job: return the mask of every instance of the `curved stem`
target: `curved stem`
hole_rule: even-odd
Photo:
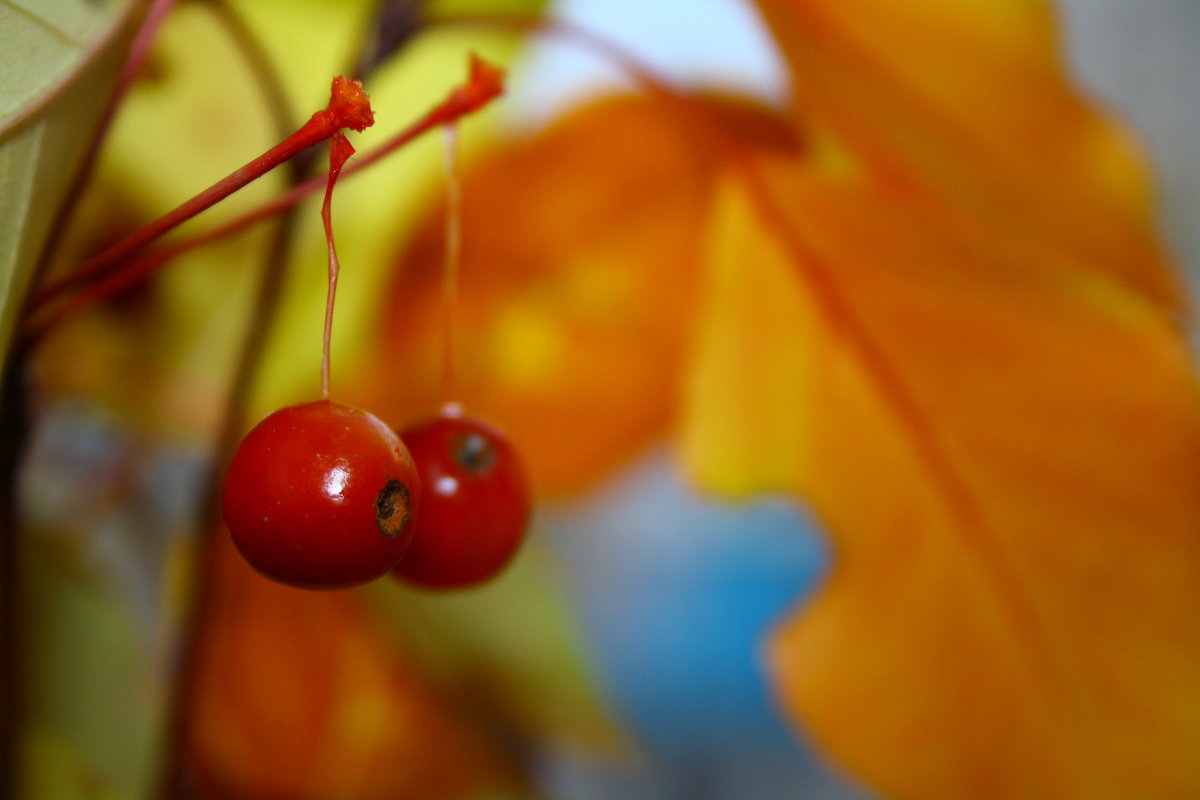
[[[323,334],[322,365],[321,369],[322,399],[330,400],[330,357],[333,317],[338,277],[341,272],[334,239],[331,212],[331,200],[336,181],[345,162],[355,151],[345,137],[339,132],[330,139],[329,167],[325,194],[321,212],[322,221],[327,242],[328,262],[328,280],[326,305]]]

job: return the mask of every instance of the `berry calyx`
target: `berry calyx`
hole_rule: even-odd
[[[431,588],[455,588],[478,584],[495,576],[508,564],[524,538],[530,515],[530,496],[523,467],[512,444],[499,432],[479,419],[449,413],[403,431],[401,436],[411,453],[423,486],[421,511],[417,518],[412,546],[393,572],[408,582]]]
[[[389,571],[404,554],[413,539],[415,511],[421,484],[411,456],[400,438],[378,418],[365,411],[325,399],[279,409],[264,419],[248,433],[233,457],[223,484],[223,513],[236,547],[252,567],[269,579],[303,588],[341,588],[370,581]]]

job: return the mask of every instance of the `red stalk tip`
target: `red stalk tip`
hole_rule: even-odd
[[[333,121],[339,128],[347,127],[359,132],[374,124],[374,116],[368,96],[363,89],[361,82],[339,75],[333,79],[331,87],[331,97],[326,110],[332,115]]]
[[[505,70],[471,52],[469,59],[469,72],[466,84],[454,90],[441,107],[449,112],[451,119],[476,110],[504,93]]]

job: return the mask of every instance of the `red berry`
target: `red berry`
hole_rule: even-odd
[[[227,471],[223,488],[223,514],[238,550],[255,569],[270,579],[305,588],[340,588],[373,580],[392,568],[410,545],[420,482],[413,461],[403,443],[389,427],[368,412],[324,399],[280,409],[257,424],[242,441]]]
[[[494,576],[507,564],[523,540],[530,516],[530,498],[523,470],[515,449],[502,434],[479,420],[467,416],[443,415],[402,432],[401,436],[412,453],[424,490],[412,546],[394,573],[409,582],[432,588],[452,588],[477,584]]]

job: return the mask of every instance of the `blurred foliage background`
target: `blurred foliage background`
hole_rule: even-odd
[[[989,773],[1004,756],[965,758],[938,737],[973,725],[938,718],[876,739],[871,703],[841,702],[836,725],[791,693],[803,683],[767,637],[830,577],[836,547],[792,494],[812,455],[799,442],[821,410],[802,401],[811,370],[791,337],[820,339],[801,299],[793,305],[767,234],[743,248],[727,138],[765,162],[803,156],[827,176],[897,174],[878,166],[911,131],[883,126],[879,146],[844,132],[873,122],[805,107],[804,58],[829,55],[790,31],[785,4],[499,0],[418,4],[427,16],[552,13],[623,42],[733,135],[689,130],[687,113],[644,92],[609,61],[569,41],[519,35],[494,25],[434,24],[409,36],[365,77],[378,124],[352,140],[362,154],[417,117],[460,82],[472,50],[510,70],[509,96],[462,124],[465,242],[460,315],[462,394],[469,408],[506,428],[528,459],[539,501],[530,542],[495,584],[456,594],[425,594],[388,581],[350,592],[307,593],[267,583],[238,561],[210,510],[208,481],[223,468],[220,437],[264,266],[273,251],[287,255],[277,308],[239,425],[242,431],[273,409],[317,396],[326,270],[316,201],[309,199],[292,223],[270,222],[185,255],[104,306],[69,320],[39,345],[28,373],[33,425],[20,477],[21,797],[140,798],[160,791],[162,765],[178,754],[177,796],[240,798],[552,798],[556,800],[1021,796],[1022,784]],[[1139,237],[1142,202],[1186,268],[1200,270],[1197,205],[1196,5],[1180,0],[1150,6],[1073,0],[1056,9],[1016,1],[964,4],[938,29],[943,4],[854,3],[898,25],[899,52],[963,31],[1021,52],[1007,99],[1031,94],[1029,118],[1064,127],[1063,152],[1081,154],[1079,172],[1120,197],[1111,230],[1085,215],[1079,252],[1108,233],[1138,254],[1130,282],[1157,301],[1172,292],[1169,262]],[[369,0],[231,0],[176,3],[118,114],[74,215],[54,239],[50,271],[65,270],[279,140],[261,76],[228,20],[240,20],[279,82],[293,128],[324,104],[330,75],[353,70],[381,23]],[[432,135],[339,185],[333,207],[343,272],[333,342],[334,396],[403,426],[436,410],[443,184],[440,141]],[[49,28],[77,46],[62,53],[29,43],[28,73],[6,70],[4,115],[18,112],[93,41],[107,42],[67,91],[27,121],[0,116],[8,331],[24,289],[135,22],[122,2],[64,4],[0,7],[5,44]],[[1063,26],[1062,60],[1091,94],[1128,117],[1156,167],[1152,185],[1117,132],[1080,143],[1057,113],[1077,100],[1037,102],[1040,72],[1023,73],[1028,18]],[[205,230],[281,192],[288,178],[279,170],[184,226],[178,236]],[[1185,797],[1196,776],[1174,776],[1175,749],[1161,746],[1162,760],[1129,768],[1154,797]],[[1092,762],[1067,751],[1040,774],[1068,796],[1088,797]],[[1054,214],[1006,217],[1004,203],[985,196],[976,222],[1006,229],[997,254]],[[977,185],[948,159],[927,169],[972,203],[1003,160],[981,159]],[[169,714],[185,635],[197,636],[196,663],[178,729]],[[1171,374],[1162,406],[1179,413],[1180,466],[1191,464],[1191,406]],[[1149,319],[1142,303],[1103,283],[1077,290],[1120,316]],[[1151,373],[1177,356],[1137,350],[1113,361],[1135,383]],[[1147,740],[1194,748],[1192,711]],[[184,614],[197,573],[209,583],[209,606],[195,629]],[[948,660],[945,684],[966,685],[970,655]],[[1197,599],[1172,584],[1146,608]],[[1057,188],[1092,192],[1068,164]],[[837,14],[829,12],[826,42],[837,63]],[[1072,729],[1035,721],[1037,735],[1070,737]],[[1192,710],[1193,685],[1162,693]],[[811,89],[854,98],[853,82]],[[973,75],[965,40],[947,46]],[[902,681],[896,707],[922,706]],[[215,540],[210,561],[196,550],[206,530]],[[274,251],[278,226],[291,224],[288,247]],[[874,206],[829,193],[868,218]],[[1133,462],[1127,484],[1154,483]],[[1080,702],[1103,716],[1104,692]],[[956,255],[994,252],[985,238]],[[916,188],[897,207],[924,209]],[[727,366],[746,353],[743,384]],[[767,265],[740,273],[720,259]],[[1188,299],[1163,300],[1176,320]],[[846,223],[848,241],[875,237]],[[1058,269],[1059,253],[1029,267]],[[1164,649],[1163,662],[1197,665]],[[817,747],[803,720],[817,718]],[[863,107],[890,109],[868,94]],[[879,557],[909,558],[906,546]]]

